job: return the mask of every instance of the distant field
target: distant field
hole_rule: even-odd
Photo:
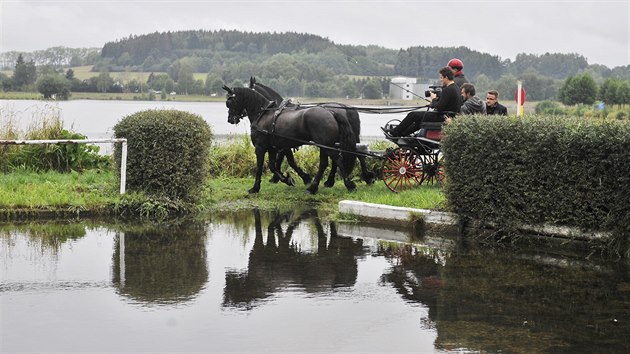
[[[146,82],[150,74],[149,72],[110,72],[109,74],[115,81],[128,82],[134,80],[134,79],[141,82]],[[99,75],[99,72],[95,72],[91,71],[92,66],[82,66],[80,67],[73,67],[72,69],[76,78],[80,80],[85,80]]]
[[[141,82],[146,82],[151,72],[110,72],[109,74],[112,79],[125,83],[135,80]],[[89,66],[72,67],[76,79],[85,80],[99,75],[99,72],[91,71],[93,66],[89,64]],[[195,80],[201,80],[205,82],[208,73],[194,73],[193,76]],[[13,70],[5,70],[0,72],[10,77],[13,76]],[[166,74],[166,72],[154,72],[154,75],[162,74]]]

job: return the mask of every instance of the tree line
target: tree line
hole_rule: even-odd
[[[252,74],[285,96],[332,97],[356,97],[375,98],[389,95],[389,78],[396,76],[415,77],[427,83],[435,83],[438,69],[446,64],[450,58],[456,57],[464,60],[466,76],[477,86],[479,92],[495,88],[505,97],[512,97],[515,92],[515,81],[520,80],[526,88],[530,100],[561,99],[561,89],[567,79],[581,75],[589,75],[610,97],[610,84],[616,87],[630,80],[630,66],[611,68],[600,65],[589,65],[586,58],[578,54],[547,53],[542,55],[520,54],[513,61],[463,47],[429,47],[419,46],[397,50],[374,46],[338,45],[326,38],[304,33],[257,33],[221,30],[217,31],[186,31],[153,33],[125,38],[105,44],[97,56],[90,50],[65,50],[61,47],[36,52],[37,56],[19,55],[14,61],[16,73],[37,67],[36,77],[54,72],[68,80],[70,91],[143,92],[150,90],[183,94],[218,94],[223,83],[231,86],[244,85]],[[108,74],[116,71],[140,71],[153,73],[146,82],[116,82]],[[3,89],[34,89],[35,80],[18,73],[18,79],[0,75]],[[78,63],[91,63],[97,75],[91,79],[79,81],[66,68]],[[204,80],[195,80],[193,73],[207,73]],[[6,57],[3,52],[0,62],[6,68]]]

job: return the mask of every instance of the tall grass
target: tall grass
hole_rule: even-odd
[[[111,167],[110,158],[98,155],[99,147],[91,145],[79,144],[68,144],[64,145],[54,144],[41,145],[0,145],[0,172],[8,172],[18,170],[45,171],[52,170],[63,172],[95,168],[100,169],[107,169]],[[0,108],[0,140],[45,140],[68,139],[86,139],[83,135],[64,129],[64,123],[60,116],[60,109],[47,105],[42,108],[32,112],[30,121],[25,131],[21,130],[15,113],[9,108]]]
[[[263,207],[267,205],[275,207],[282,205],[300,205],[314,203],[321,206],[330,204],[335,210],[338,201],[345,199],[396,206],[427,209],[444,209],[445,199],[440,186],[423,185],[413,190],[397,193],[391,192],[379,177],[371,187],[360,181],[360,168],[357,163],[352,175],[357,184],[357,191],[349,193],[340,181],[332,188],[320,188],[318,194],[313,196],[307,194],[304,187],[294,171],[284,163],[282,167],[283,174],[290,173],[298,184],[294,187],[289,187],[282,183],[274,184],[268,182],[271,175],[267,166],[267,156],[261,191],[254,195],[248,195],[247,191],[253,183],[256,165],[256,157],[249,136],[239,135],[212,146],[210,154],[210,175],[209,188],[206,203],[220,207],[239,208],[246,206]],[[319,163],[319,149],[313,146],[303,146],[293,153],[299,167],[312,176],[316,173]],[[369,151],[382,151],[395,145],[385,140],[369,143]],[[383,160],[368,157],[367,162],[371,169],[379,176]],[[324,177],[330,172],[330,164]]]
[[[209,175],[212,177],[235,177],[239,178],[254,177],[256,170],[256,158],[254,148],[248,135],[233,135],[224,141],[218,142],[213,145],[210,152],[210,168]],[[304,171],[308,173],[312,176],[317,172],[319,164],[319,148],[312,146],[303,146],[293,151],[297,165]],[[390,147],[395,147],[394,143],[384,140],[380,140],[369,143],[369,149],[372,151],[383,151]],[[366,162],[371,170],[375,171],[379,176],[382,160],[375,158],[367,158]],[[280,170],[285,174],[288,173],[296,177],[296,173],[289,167],[285,159]],[[352,175],[359,179],[361,172],[359,163],[357,163]],[[265,173],[268,173],[268,154],[265,157]],[[330,160],[328,167],[325,173],[325,179],[330,171]]]

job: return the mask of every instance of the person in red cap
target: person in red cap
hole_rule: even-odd
[[[464,65],[462,61],[461,60],[457,58],[453,58],[448,62],[447,66],[451,68],[453,70],[454,74],[454,80],[457,85],[461,88],[462,85],[469,82],[465,76],[463,70]]]

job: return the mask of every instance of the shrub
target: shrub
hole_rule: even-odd
[[[630,204],[630,124],[626,121],[613,121],[566,117],[532,116],[523,118],[507,117],[500,119],[490,117],[476,116],[457,120],[444,128],[445,137],[442,142],[447,178],[445,193],[451,209],[465,217],[508,225],[514,223],[535,224],[540,223],[575,226],[588,230],[613,231],[617,236],[617,241],[624,241],[630,230],[630,214],[627,209]]]
[[[542,101],[536,105],[535,109],[535,113],[537,114],[552,115],[564,115],[565,113],[561,106],[558,102],[545,100],[546,101]]]
[[[212,130],[200,116],[186,112],[174,110],[146,110],[124,117],[114,128],[114,134],[116,138],[126,138],[128,146],[127,175],[127,187],[131,190],[140,191],[154,196],[185,200],[192,200],[197,197],[207,175],[207,159],[213,136]],[[116,166],[120,166],[121,148],[118,143],[115,149]]]
[[[55,171],[63,173],[73,171],[82,171],[88,169],[93,169],[108,170],[111,166],[110,158],[99,154],[100,148],[97,146],[85,144],[47,144],[45,145],[29,145],[16,147],[8,156],[7,169],[23,169],[41,172],[48,171]],[[83,140],[87,138],[86,136],[63,129],[38,139],[62,140]],[[27,139],[37,139],[29,136]]]
[[[42,172],[47,171],[67,172],[74,171],[80,171],[88,169],[109,169],[111,164],[109,157],[98,154],[100,150],[98,146],[83,144],[42,144],[38,145],[0,145],[0,172],[7,172],[18,169],[22,169]],[[41,112],[37,112],[27,131],[23,133],[17,129],[17,124],[10,112],[3,112],[0,121],[0,139],[7,140],[80,140],[88,138],[81,134],[64,129],[63,124],[58,112],[48,109]]]

